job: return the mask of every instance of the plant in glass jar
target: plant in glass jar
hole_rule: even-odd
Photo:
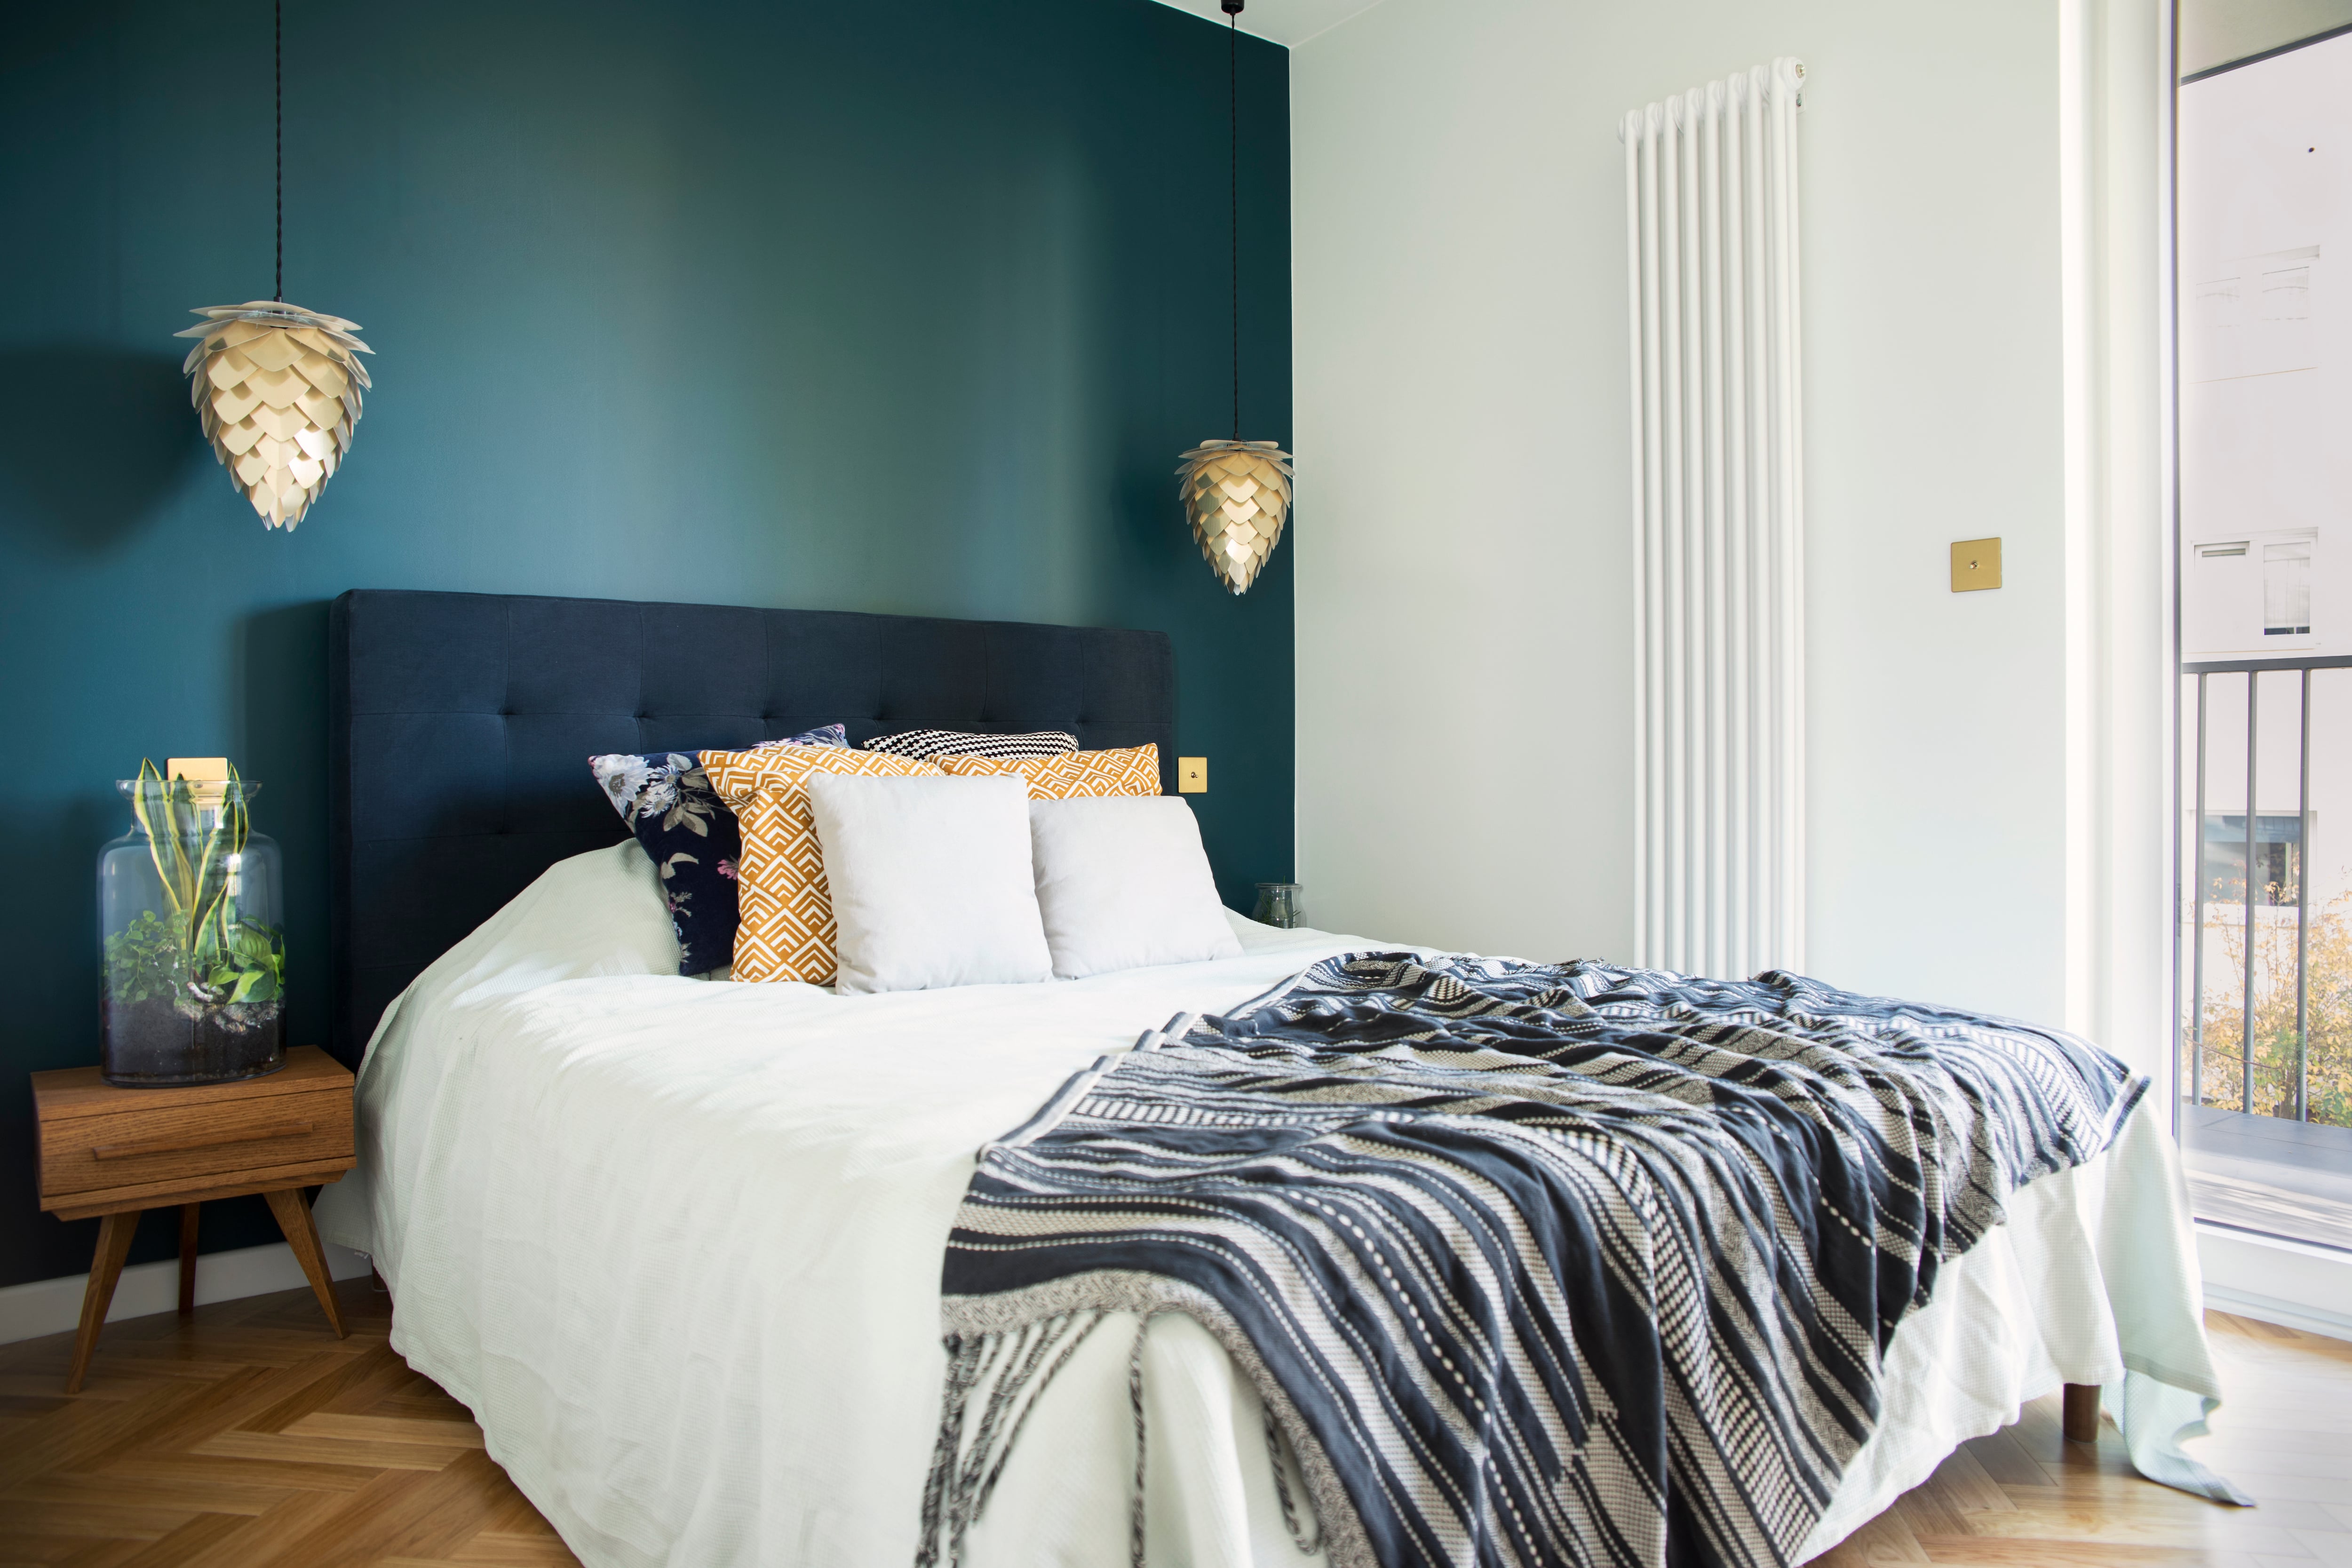
[[[226,1081],[266,1074],[283,1065],[284,945],[280,928],[277,846],[250,829],[247,803],[258,787],[223,763],[216,778],[166,777],[152,762],[142,762],[140,776],[119,784],[132,806],[134,831],[105,847],[100,860],[100,903],[104,959],[102,1068],[109,1082],[139,1087]]]
[[[1258,896],[1252,918],[1260,923],[1287,929],[1297,928],[1303,919],[1302,889],[1300,884],[1289,882],[1258,882],[1256,886]]]

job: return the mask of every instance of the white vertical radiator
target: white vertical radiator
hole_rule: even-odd
[[[1796,123],[1804,66],[1786,57],[1624,117],[1635,586],[1635,921],[1637,962],[1725,979],[1801,963],[1804,925],[1802,517]]]

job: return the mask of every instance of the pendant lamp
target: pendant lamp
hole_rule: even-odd
[[[1292,458],[1274,442],[1242,440],[1239,405],[1240,364],[1238,252],[1237,20],[1245,0],[1220,0],[1229,21],[1229,195],[1233,301],[1233,437],[1205,440],[1182,455],[1177,477],[1195,541],[1217,578],[1237,597],[1247,591],[1280,540],[1291,499]]]
[[[273,300],[198,309],[204,322],[174,335],[198,340],[183,363],[205,436],[232,479],[268,528],[294,529],[348,453],[370,377],[355,355],[373,352],[357,337],[355,322],[285,303],[283,283],[282,0],[273,0],[277,176],[277,289]]]

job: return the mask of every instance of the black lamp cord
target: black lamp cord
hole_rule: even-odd
[[[1237,21],[1241,5],[1227,5],[1229,22],[1229,230],[1231,244],[1231,278],[1233,317],[1233,440],[1241,440],[1239,413],[1239,320],[1238,205]]]
[[[283,97],[282,76],[282,0],[273,0],[273,60],[275,114],[276,199],[276,301],[283,304]]]

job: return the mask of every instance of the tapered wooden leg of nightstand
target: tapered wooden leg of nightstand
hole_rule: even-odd
[[[79,1392],[140,1217],[138,1210],[103,1215],[66,1387],[68,1394]]]
[[[339,1338],[348,1337],[335,1298],[333,1285],[303,1188],[291,1188],[265,1194],[289,1246],[302,1266],[316,1296]]]
[[[181,1205],[180,1226],[179,1312],[186,1315],[194,1310],[196,1270],[198,1222],[201,1204],[189,1203]]]

